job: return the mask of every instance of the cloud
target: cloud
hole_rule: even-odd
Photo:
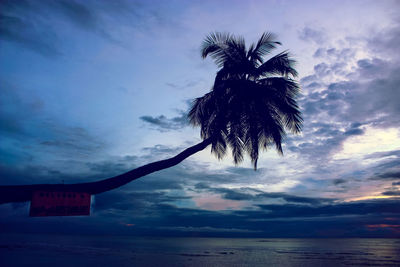
[[[347,135],[362,135],[364,134],[364,130],[359,128],[355,128],[347,130],[344,134]]]
[[[73,0],[66,1],[60,0],[62,1],[55,1],[55,5],[60,11],[62,13],[78,26],[85,29],[92,30],[97,30],[98,26],[98,19],[93,11],[88,7],[83,4]]]
[[[379,48],[386,52],[390,49],[396,49],[390,42],[396,39],[400,28],[396,21],[391,28],[384,30],[386,37],[379,33],[380,38],[361,38],[356,42],[345,39],[336,41],[342,45],[333,46],[332,39],[327,42],[318,42],[319,47],[315,51],[314,55],[319,62],[315,64],[313,73],[300,79],[304,94],[300,101],[304,116],[303,136],[301,140],[288,136],[287,143],[289,150],[302,156],[306,156],[310,162],[328,162],[335,155],[340,152],[344,143],[352,136],[364,136],[368,128],[386,129],[391,127],[398,128],[400,124],[400,111],[398,103],[400,102],[400,80],[397,74],[400,69],[400,53],[393,53],[390,58],[384,53],[378,53]],[[316,41],[324,35],[320,32],[305,27],[300,34],[300,39]],[[360,56],[360,52],[364,47],[367,52]]]
[[[284,203],[298,203],[305,204],[320,205],[333,202],[337,199],[330,198],[308,197],[294,195],[282,192],[265,192],[261,190],[248,187],[244,187],[235,189],[231,189],[222,187],[211,187],[207,184],[202,182],[196,184],[194,188],[200,192],[208,192],[221,194],[224,199],[239,201],[247,201],[247,203],[259,203],[266,200],[276,199],[280,199],[284,201]]]
[[[166,83],[166,85],[172,88],[179,90],[187,90],[191,88],[196,87],[200,84],[202,84],[206,81],[203,79],[200,79],[196,80],[186,80],[181,83],[176,83],[170,82]]]
[[[373,180],[395,180],[400,179],[400,171],[388,171],[381,173],[374,176],[369,179]],[[395,166],[399,166],[397,164],[400,162],[396,161],[395,162]],[[385,167],[384,169],[386,169]]]
[[[400,209],[397,205],[399,200],[389,200],[381,201],[375,200],[377,201],[364,201],[344,203],[325,205],[318,207],[313,206],[311,207],[303,205],[295,205],[289,204],[284,206],[284,208],[280,205],[260,205],[260,209],[270,212],[269,218],[274,217],[280,217],[278,218],[287,217],[298,217],[321,216],[335,216],[346,215],[385,214],[394,214],[399,215]]]
[[[3,40],[9,41],[15,43],[38,53],[44,56],[49,57],[55,57],[61,54],[57,46],[58,39],[50,32],[42,32],[38,30],[35,26],[21,18],[16,16],[11,16],[0,14],[0,35]]]
[[[47,165],[51,165],[58,161],[58,165],[63,161],[85,159],[89,158],[95,154],[99,154],[104,151],[107,145],[102,138],[96,136],[86,128],[79,126],[73,125],[57,120],[50,115],[46,113],[46,106],[40,97],[33,93],[24,91],[25,90],[4,79],[1,80],[0,101],[0,133],[2,137],[2,141],[0,144],[0,157],[3,162],[8,164],[26,166],[38,164],[38,166]]]
[[[334,179],[333,182],[334,185],[338,185],[348,182],[346,180],[338,178],[339,179]]]
[[[105,147],[105,143],[101,140],[92,136],[85,128],[79,127],[66,127],[49,121],[43,123],[42,127],[51,131],[53,137],[42,137],[39,145],[46,149],[55,150],[59,153],[70,156],[74,154],[76,156],[80,155],[85,156],[92,155],[95,153],[101,152]]]
[[[379,178],[388,179],[400,179],[400,171],[396,172],[387,172],[379,175]]]
[[[140,119],[145,122],[151,124],[149,125],[155,126],[155,129],[162,132],[164,131],[181,129],[187,126],[188,126],[189,122],[187,117],[187,113],[180,111],[180,115],[172,118],[167,118],[167,117],[163,115],[157,116],[159,117],[145,116],[141,116]]]
[[[107,5],[108,2],[100,3],[95,2],[90,4],[87,2],[81,2],[73,0],[60,0],[46,6],[48,8],[64,17],[68,21],[79,29],[96,34],[104,38],[105,40],[117,43],[113,36],[109,32],[109,26],[105,15],[118,16],[123,18],[127,16],[126,10],[131,8],[130,6],[122,1],[117,1],[116,5],[121,5],[121,9],[118,13],[114,11],[115,4]]]
[[[382,195],[389,196],[400,196],[400,190],[395,190],[397,191],[391,190],[393,191],[388,191],[382,192]]]
[[[31,14],[40,13],[38,7],[35,2],[31,1],[1,1],[0,6],[0,38],[6,41],[15,43],[40,54],[47,57],[54,57],[62,54],[58,48],[58,43],[59,41],[55,33],[51,27],[42,27],[43,25],[40,16],[34,16]]]
[[[9,216],[10,212],[3,212],[11,206],[5,205],[0,206],[0,215],[2,219],[0,224],[2,231],[9,231],[25,225],[24,229],[28,232],[55,232],[70,233],[77,232],[98,234],[111,227],[114,234],[157,236],[179,236],[195,233],[199,236],[273,237],[361,237],[395,237],[399,234],[389,229],[382,231],[371,231],[367,225],[389,224],[394,225],[399,224],[400,220],[399,200],[394,199],[350,202],[346,203],[334,203],[326,205],[307,205],[299,204],[269,205],[260,205],[258,209],[233,210],[229,211],[212,211],[189,208],[180,208],[170,203],[174,201],[170,196],[165,199],[165,194],[157,192],[143,194],[134,192],[128,193],[119,192],[115,194],[108,192],[96,197],[92,217],[80,218],[79,225],[74,217],[65,217],[62,224],[48,218],[39,218],[35,221],[25,217]],[[26,206],[20,206],[18,213],[27,213]],[[64,226],[66,224],[75,226],[70,228]],[[125,224],[135,225],[127,228]]]
[[[304,41],[312,41],[318,44],[319,44],[323,43],[326,39],[326,37],[323,31],[324,30],[318,30],[305,26],[298,34],[299,38]]]
[[[160,27],[173,24],[171,20],[167,19],[165,14],[160,12],[151,5],[144,3],[119,0],[113,1],[78,1],[74,0],[44,1],[14,0],[5,0],[0,2],[0,38],[5,41],[12,42],[46,57],[53,58],[64,54],[64,48],[62,40],[72,40],[68,34],[77,34],[76,30],[91,33],[102,38],[106,41],[125,47],[124,41],[128,30],[132,36],[135,32],[145,30],[150,31],[153,26]]]
[[[394,150],[390,151],[380,152],[375,152],[364,156],[364,159],[371,159],[382,158],[391,157],[395,157],[399,158],[400,156],[400,150]]]
[[[400,20],[397,16],[392,22],[390,26],[382,30],[378,31],[373,34],[369,36],[368,41],[369,46],[372,51],[377,54],[385,56],[389,56],[393,58],[399,59],[399,53],[400,47],[397,45],[400,41]],[[397,5],[395,8],[398,8],[398,3]]]
[[[271,154],[263,154],[263,167],[256,172],[249,168],[226,168],[223,161],[218,169],[205,155],[186,160],[177,166],[141,178],[119,189],[95,196],[93,216],[86,218],[61,218],[57,222],[47,217],[33,221],[26,218],[28,206],[1,205],[0,211],[4,211],[0,226],[3,231],[23,229],[27,231],[82,232],[164,235],[198,235],[277,236],[333,236],[336,232],[340,236],[394,236],[391,230],[366,225],[396,225],[399,221],[398,182],[399,150],[386,151],[374,150],[355,158],[335,158],[352,139],[366,136],[372,127],[382,131],[399,126],[398,90],[399,80],[398,31],[396,23],[392,28],[360,38],[356,42],[333,34],[325,29],[306,27],[299,30],[299,37],[313,47],[306,64],[313,62],[309,75],[301,79],[304,95],[299,99],[305,118],[303,135],[287,137],[285,158],[277,159]],[[92,181],[113,176],[154,160],[158,160],[178,153],[182,147],[168,147],[160,145],[138,149],[136,156],[111,156],[106,143],[84,126],[57,122],[43,114],[40,97],[19,93],[18,88],[0,89],[0,129],[2,137],[0,174],[1,184],[50,183]],[[62,1],[2,1],[0,33],[3,43],[21,46],[49,57],[60,55],[72,42],[83,40],[80,35],[96,39],[85,39],[85,45],[92,47],[92,42],[103,49],[103,42],[128,39],[137,44],[144,40],[140,45],[153,48],[159,45],[166,49],[173,48],[183,39],[174,32],[165,30],[163,25],[171,17],[168,10],[176,10],[175,5],[165,9],[142,2],[108,1]],[[141,116],[144,125],[162,132],[182,129],[189,124],[183,111],[175,116]],[[181,73],[177,81],[170,82],[166,85],[178,90],[184,87],[199,88],[201,80],[188,78],[186,73]],[[368,196],[373,190],[393,199],[382,201],[339,202],[354,196]],[[205,200],[200,210],[198,198],[211,200],[215,201],[207,207],[225,210],[205,210]],[[109,56],[107,48],[97,55],[105,60]],[[160,34],[154,39],[154,28]],[[176,18],[181,19],[180,13],[174,13]],[[188,28],[197,27],[183,22]],[[231,206],[240,210],[226,210]],[[60,40],[67,41],[65,48]],[[158,44],[147,43],[148,39]]]
[[[159,205],[168,203],[172,203],[177,201],[191,199],[187,196],[172,196],[165,192],[155,191],[151,192],[135,191],[124,192],[123,190],[114,190],[96,196],[95,201],[94,208],[95,212],[100,212],[109,211],[113,212],[120,211],[128,211],[135,210],[135,213],[138,214],[142,212],[144,213],[142,216],[146,214],[148,208],[152,209],[152,205]]]
[[[26,137],[28,133],[25,126],[26,120],[35,116],[37,112],[41,107],[41,100],[38,98],[31,97],[31,99],[27,99],[22,96],[21,90],[12,84],[1,78],[0,103],[0,131],[2,135],[17,136],[22,136]]]
[[[393,223],[400,220],[399,200],[391,199],[383,201],[377,200],[344,203],[332,198],[311,197],[283,192],[268,192],[248,187],[232,189],[223,187],[223,183],[234,184],[243,182],[243,177],[246,177],[246,184],[250,185],[269,172],[263,169],[256,173],[250,168],[229,168],[221,172],[208,170],[196,165],[195,162],[186,161],[179,165],[144,177],[116,190],[96,195],[91,218],[82,218],[79,223],[73,222],[73,218],[65,218],[64,223],[75,225],[75,229],[71,228],[61,229],[59,225],[45,218],[39,220],[41,224],[36,224],[28,218],[18,217],[7,211],[7,216],[2,218],[1,228],[7,231],[25,225],[26,231],[67,232],[82,231],[86,233],[100,233],[111,227],[114,234],[151,235],[168,235],[183,236],[189,233],[195,233],[200,236],[228,236],[305,237],[310,236],[327,237],[335,229],[340,229],[344,236],[393,236],[393,232],[369,231],[362,224],[378,224],[387,223],[384,218],[388,217],[395,218]],[[128,156],[101,162],[88,162],[79,177],[86,181],[95,181],[102,177],[119,173],[137,166],[143,160],[139,157]],[[36,178],[43,182],[53,182],[58,179],[73,180],[73,176],[62,173],[51,173],[51,169],[40,166],[35,169],[32,167],[18,172],[14,169],[0,170],[2,175],[26,183],[26,179]],[[243,208],[236,210],[215,211],[199,209],[196,205],[196,197],[201,195],[205,198],[215,194],[226,200],[238,202]],[[27,207],[24,206],[17,210],[17,214],[27,214]],[[160,147],[155,149],[169,153],[169,149]],[[135,225],[128,229],[122,222]],[[7,205],[1,205],[0,210],[7,209]],[[264,204],[271,201],[278,204]],[[146,153],[152,153],[150,149]]]

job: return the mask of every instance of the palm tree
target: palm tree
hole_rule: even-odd
[[[201,51],[203,59],[210,55],[219,67],[212,90],[202,97],[195,99],[188,115],[192,125],[201,127],[201,136],[203,141],[185,150],[174,157],[145,165],[120,175],[95,182],[72,184],[47,184],[8,186],[0,186],[0,203],[30,201],[33,191],[63,191],[86,192],[92,194],[99,194],[117,188],[145,175],[174,166],[190,156],[202,150],[211,145],[211,151],[221,160],[230,146],[235,164],[242,162],[246,151],[249,155],[256,170],[260,149],[266,149],[274,145],[279,153],[283,155],[282,142],[286,131],[298,134],[301,130],[302,118],[296,99],[299,93],[299,85],[294,79],[297,75],[294,64],[287,51],[277,54],[264,62],[263,58],[279,45],[274,35],[270,33],[264,33],[258,41],[246,49],[244,38],[224,33],[211,33],[203,42]]]
[[[296,99],[300,89],[297,83],[288,76],[296,77],[297,73],[293,66],[295,62],[291,59],[287,51],[281,53],[264,62],[262,58],[279,44],[272,33],[264,33],[256,44],[252,44],[247,51],[244,39],[229,34],[213,33],[208,36],[203,43],[202,50],[202,55],[205,59],[209,54],[220,68],[217,73],[212,90],[202,97],[196,99],[189,113],[190,122],[194,125],[201,127],[201,138],[206,139],[211,138],[212,152],[220,159],[226,154],[227,146],[231,147],[234,164],[242,162],[245,150],[249,155],[256,170],[260,147],[266,149],[271,145],[275,144],[277,151],[282,154],[282,141],[285,134],[285,129],[298,134],[301,129],[302,118]]]

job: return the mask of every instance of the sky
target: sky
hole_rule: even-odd
[[[272,1],[155,1],[1,0],[0,8],[0,184],[72,183],[94,181],[116,175],[147,163],[171,157],[188,147],[201,141],[199,130],[189,125],[186,115],[192,100],[205,94],[211,89],[218,68],[211,59],[202,60],[200,50],[202,41],[210,32],[227,32],[244,37],[248,46],[267,31],[275,33],[282,44],[274,53],[288,50],[297,62],[298,78],[302,91],[298,100],[304,117],[303,132],[299,135],[288,135],[284,143],[282,157],[271,148],[260,156],[257,172],[253,170],[249,159],[236,167],[230,155],[218,161],[207,148],[174,167],[141,178],[118,189],[97,195],[92,199],[91,216],[29,218],[29,202],[0,205],[0,232],[9,232],[181,236],[277,237],[400,237],[400,40],[400,1]]]

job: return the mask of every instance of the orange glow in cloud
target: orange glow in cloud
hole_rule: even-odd
[[[236,210],[242,208],[245,204],[241,201],[230,200],[221,198],[219,195],[209,194],[205,195],[200,195],[193,197],[193,201],[195,202],[196,206],[202,209],[218,211],[221,210]]]
[[[346,199],[346,202],[354,201],[367,200],[375,199],[379,199],[394,198],[394,196],[390,196],[376,195],[371,195],[369,196],[358,197],[354,198]]]
[[[400,225],[383,224],[373,224],[371,225],[367,225],[368,228],[399,228],[400,230]]]

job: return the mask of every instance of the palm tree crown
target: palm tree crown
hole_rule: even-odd
[[[297,75],[294,65],[295,61],[291,59],[287,51],[277,54],[264,62],[264,57],[280,44],[272,33],[264,33],[258,41],[247,49],[243,38],[223,33],[211,33],[204,41],[201,49],[203,58],[210,56],[214,59],[219,68],[211,91],[203,96],[195,99],[189,113],[190,124],[201,127],[201,138],[206,139],[211,139],[211,151],[220,159],[226,154],[227,146],[231,148],[235,165],[242,162],[244,153],[248,153],[256,170],[260,149],[266,149],[274,144],[279,153],[283,154],[282,143],[286,131],[297,133],[301,132],[302,119],[300,110],[296,100],[299,93],[299,85],[294,79]]]

